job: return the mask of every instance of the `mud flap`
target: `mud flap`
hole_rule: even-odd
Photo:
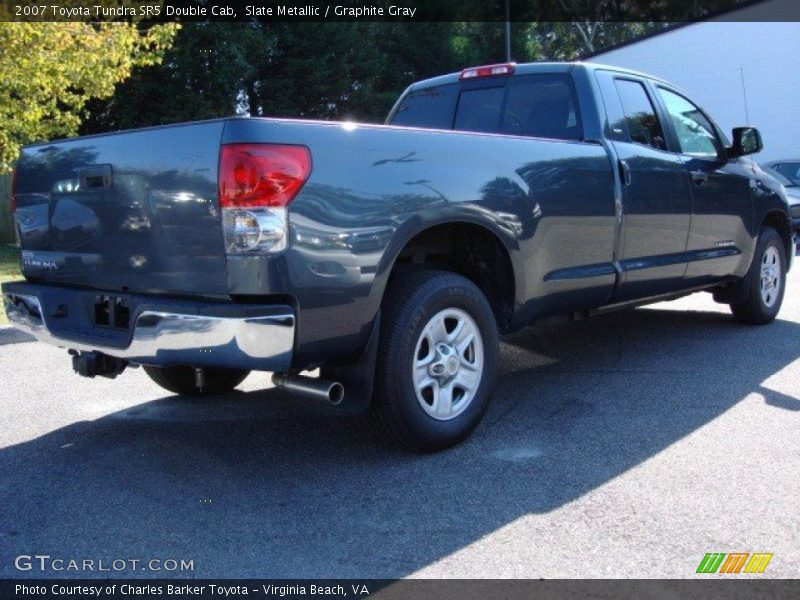
[[[341,367],[323,367],[320,371],[320,377],[342,383],[345,391],[342,403],[336,407],[336,411],[348,414],[363,414],[367,409],[371,400],[373,388],[380,330],[381,314],[379,310],[372,326],[371,332],[363,353],[354,364]]]
[[[713,298],[715,302],[723,304],[737,305],[744,304],[747,300],[750,288],[750,272],[744,278],[737,282],[729,283],[721,287],[717,288],[713,291]]]

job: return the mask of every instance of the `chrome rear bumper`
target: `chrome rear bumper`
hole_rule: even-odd
[[[209,366],[274,371],[286,371],[291,363],[294,339],[295,317],[289,307],[279,307],[270,314],[261,316],[229,317],[148,310],[142,310],[135,319],[128,344],[122,347],[107,342],[100,336],[66,334],[49,326],[52,312],[37,295],[4,290],[3,294],[6,314],[13,326],[32,335],[41,341],[60,347],[84,351],[95,351],[126,360],[132,363],[163,366],[176,365]]]

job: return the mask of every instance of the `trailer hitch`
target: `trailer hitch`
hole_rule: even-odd
[[[127,361],[98,352],[93,351],[89,352],[81,352],[72,349],[68,351],[72,358],[72,365],[75,372],[82,376],[93,378],[96,376],[100,376],[112,379],[123,372],[128,365]]]

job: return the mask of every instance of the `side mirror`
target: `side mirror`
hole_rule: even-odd
[[[755,127],[737,127],[732,130],[733,138],[733,142],[731,147],[727,149],[728,158],[732,158],[752,154],[759,152],[763,149],[763,145],[760,133]]]

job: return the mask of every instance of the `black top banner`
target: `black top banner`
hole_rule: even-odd
[[[240,21],[284,22],[301,21],[475,22],[556,22],[579,21],[606,22],[688,22],[710,18],[732,21],[800,21],[800,3],[789,0],[666,0],[659,2],[648,0],[337,0],[330,1],[308,0],[295,2],[278,0],[3,0],[0,4],[0,21],[34,22],[38,21],[139,22],[144,23],[206,21]]]

